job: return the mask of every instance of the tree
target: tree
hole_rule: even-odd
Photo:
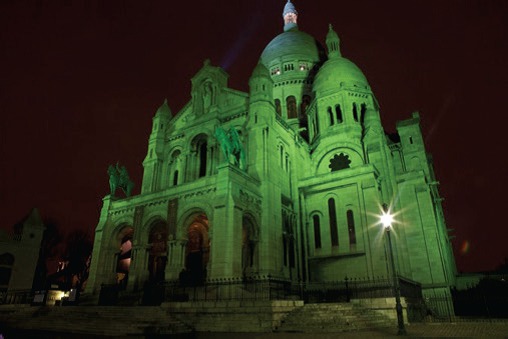
[[[65,250],[63,256],[64,261],[67,263],[65,267],[63,276],[65,277],[65,281],[68,287],[72,287],[81,291],[88,277],[93,246],[93,243],[88,233],[82,230],[77,229],[70,232],[65,239]]]
[[[92,241],[88,233],[82,230],[76,229],[67,234],[63,243],[63,250],[60,257],[63,264],[57,272],[49,276],[48,280],[53,284],[58,284],[61,288],[66,290],[74,288],[81,292],[88,277],[91,259],[91,256],[93,245]]]
[[[34,290],[42,290],[48,288],[48,277],[47,262],[52,259],[59,256],[59,248],[64,237],[58,224],[54,219],[48,219],[44,221],[45,229],[41,243],[38,260],[32,286]]]

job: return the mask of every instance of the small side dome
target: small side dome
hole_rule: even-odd
[[[254,69],[251,76],[251,79],[254,78],[264,77],[265,78],[271,79],[270,74],[267,68],[260,61]]]
[[[368,82],[362,71],[352,62],[344,57],[337,56],[325,62],[316,75],[313,86],[316,92],[321,92],[333,89],[338,89],[344,84],[355,85],[369,88]]]
[[[156,116],[166,116],[170,117],[171,115],[171,111],[168,105],[167,99],[165,99],[163,103],[158,109],[156,113]]]

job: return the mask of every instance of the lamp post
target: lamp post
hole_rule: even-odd
[[[386,235],[388,240],[389,258],[391,267],[395,296],[396,304],[396,308],[398,323],[398,335],[406,335],[406,331],[404,326],[402,305],[400,299],[400,288],[398,278],[396,273],[391,239],[391,231],[393,219],[393,216],[388,209],[387,205],[383,203],[383,213],[381,217],[381,222],[385,230]]]

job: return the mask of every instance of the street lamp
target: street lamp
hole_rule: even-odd
[[[396,303],[396,308],[398,323],[398,335],[406,335],[406,331],[404,325],[402,307],[400,299],[400,288],[398,278],[396,273],[391,239],[391,232],[393,220],[393,216],[390,212],[387,205],[383,203],[383,213],[380,218],[380,221],[384,228],[388,239],[389,257],[392,273],[393,283],[395,295]]]

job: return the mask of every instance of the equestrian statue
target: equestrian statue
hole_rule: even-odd
[[[220,126],[215,129],[215,136],[218,141],[220,145],[225,158],[227,162],[245,171],[246,166],[245,161],[245,152],[238,133],[236,129],[232,127],[227,131]]]
[[[128,198],[131,194],[134,184],[130,179],[127,170],[124,165],[120,167],[118,161],[116,165],[117,166],[109,165],[108,169],[110,189],[111,191],[111,196],[114,196],[117,188],[121,188]]]

